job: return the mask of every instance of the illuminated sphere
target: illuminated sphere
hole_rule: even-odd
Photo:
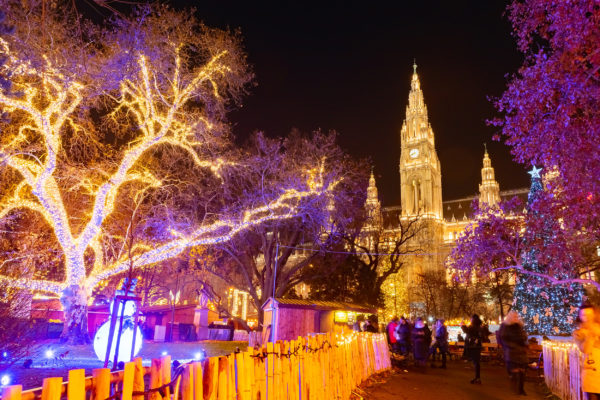
[[[102,362],[105,359],[108,342],[110,327],[110,321],[108,321],[100,327],[95,336],[93,344],[96,355]],[[133,329],[129,327],[123,329],[119,347],[119,361],[127,362],[131,361],[131,352],[133,337]],[[143,340],[141,331],[139,327],[136,327],[134,357],[138,354],[141,349]],[[112,346],[109,358],[110,361],[114,360],[114,357],[118,332],[118,322],[115,327]]]
[[[125,317],[131,317],[135,314],[136,307],[135,303],[132,301],[126,301],[124,308],[121,304],[121,306],[118,313],[119,317],[122,313]],[[110,314],[112,314],[114,305],[114,302],[110,302]]]

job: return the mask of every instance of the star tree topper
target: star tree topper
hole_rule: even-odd
[[[541,178],[540,173],[542,170],[542,168],[537,168],[534,164],[532,168],[530,171],[527,172],[529,173],[532,179],[535,178]]]

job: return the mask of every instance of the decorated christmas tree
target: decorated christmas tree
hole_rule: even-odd
[[[519,273],[514,293],[513,309],[519,313],[523,319],[526,331],[530,334],[549,335],[570,335],[573,329],[579,306],[585,291],[580,284],[558,285],[553,285],[546,279],[525,273]],[[544,191],[540,175],[540,169],[534,167],[529,173],[531,177],[531,187],[528,196],[527,213],[536,213],[542,224],[547,229],[541,229],[539,234],[542,241],[546,244],[557,238],[552,228],[556,226],[551,219],[551,216],[542,212],[532,210],[530,206]],[[537,250],[531,250],[524,255],[522,264],[524,270],[533,272],[543,273],[547,272],[545,266],[538,263]]]

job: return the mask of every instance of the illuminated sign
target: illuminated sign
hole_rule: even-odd
[[[348,313],[344,311],[336,311],[334,314],[334,322],[347,323],[348,321]]]

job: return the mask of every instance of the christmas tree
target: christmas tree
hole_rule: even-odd
[[[530,334],[549,335],[570,335],[573,329],[574,324],[584,293],[582,286],[578,284],[562,285],[553,285],[545,279],[525,273],[519,273],[514,293],[513,309],[519,313],[523,319],[526,331]],[[531,187],[528,196],[528,202],[527,213],[536,213],[536,215],[548,229],[542,229],[540,234],[544,243],[548,243],[555,238],[552,227],[554,225],[550,215],[537,211],[533,211],[530,205],[542,194],[543,188],[540,173],[541,169],[534,167],[529,173],[531,177]],[[525,271],[544,273],[546,268],[537,262],[537,250],[531,250],[524,255],[522,264]]]

